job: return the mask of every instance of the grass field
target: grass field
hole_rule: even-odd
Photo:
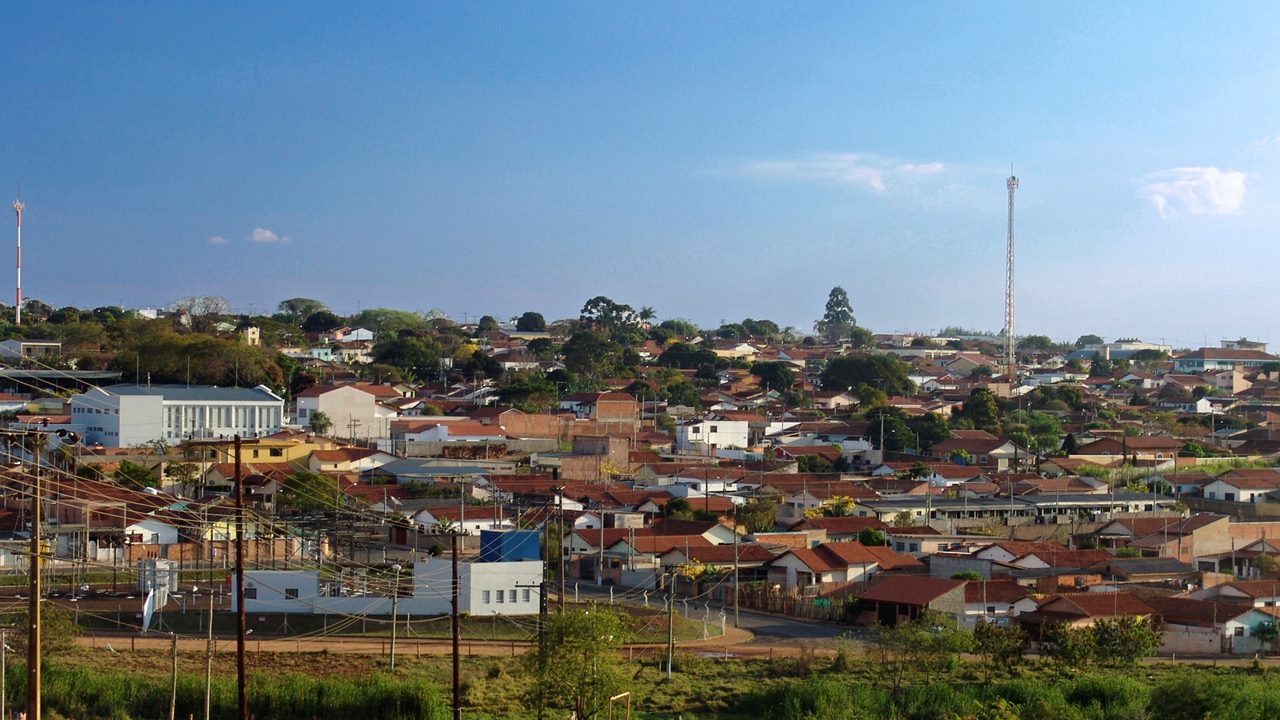
[[[963,662],[933,677],[911,676],[895,700],[879,665],[863,655],[837,668],[831,656],[808,653],[773,660],[704,658],[681,650],[672,680],[667,681],[655,655],[626,664],[636,718],[838,720],[977,718],[983,720],[1201,720],[1208,717],[1250,720],[1280,716],[1280,673],[1258,668],[1153,664],[1124,669],[1072,671],[1048,662],[1033,661],[1011,674],[996,673],[976,662]],[[387,672],[385,658],[354,655],[267,653],[249,656],[255,715],[263,719],[328,709],[319,715],[297,714],[291,717],[442,717],[448,705],[451,669],[450,657],[401,657],[394,678]],[[47,684],[50,709],[79,720],[98,718],[159,718],[167,711],[169,656],[164,651],[113,652],[81,649],[50,659]],[[462,658],[463,717],[485,720],[535,718],[521,700],[531,683],[521,658]],[[203,691],[203,654],[183,653],[179,662],[183,703],[199,702]],[[234,656],[221,652],[215,660],[215,707],[232,708]],[[15,666],[9,674],[11,700],[20,698],[21,673]],[[108,702],[122,704],[116,711],[94,714]],[[311,697],[323,697],[328,705],[314,705]],[[145,704],[159,702],[153,711]]]

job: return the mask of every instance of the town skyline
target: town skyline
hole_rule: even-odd
[[[1117,8],[947,7],[767,9],[734,16],[715,8],[652,7],[641,15],[586,5],[351,9],[78,7],[78,13],[18,7],[0,39],[8,72],[0,87],[20,104],[1,121],[0,188],[24,200],[24,294],[57,305],[163,305],[188,294],[223,294],[242,312],[294,296],[320,297],[344,314],[379,306],[507,317],[532,309],[552,318],[573,317],[582,301],[600,294],[709,327],[750,316],[809,330],[830,286],[848,288],[858,322],[881,332],[935,330],[951,324],[998,332],[1002,324],[1006,175],[1019,175],[1017,328],[1067,341],[1084,333],[1142,337],[1188,348],[1236,337],[1275,338],[1279,306],[1267,276],[1280,154],[1275,45],[1268,32],[1280,10],[1261,4],[1209,9],[1136,3]]]

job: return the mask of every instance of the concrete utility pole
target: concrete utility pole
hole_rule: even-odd
[[[674,652],[674,611],[675,589],[675,575],[674,571],[667,573],[668,591],[667,597],[668,611],[668,633],[666,674],[668,681],[672,676],[672,671]]]
[[[396,653],[396,631],[398,607],[398,600],[400,581],[400,573],[403,567],[399,564],[394,564],[392,568],[395,574],[395,583],[393,588],[391,621],[390,652],[389,668],[391,673],[395,673]]]
[[[235,573],[237,616],[237,679],[238,711],[240,720],[250,720],[247,697],[246,648],[246,620],[244,574],[244,512],[241,451],[242,447],[242,439],[237,433],[234,437],[234,470],[236,521],[235,556]]]
[[[40,720],[41,716],[41,560],[41,496],[42,492],[40,472],[43,440],[37,430],[35,435],[27,433],[26,438],[37,437],[32,447],[35,465],[34,482],[31,504],[31,534],[30,543],[28,623],[27,672],[27,710],[26,717],[30,720]]]
[[[461,720],[460,658],[459,601],[459,569],[458,546],[458,534],[455,530],[451,535],[452,575],[451,602],[452,661],[452,694],[453,716],[454,720]]]

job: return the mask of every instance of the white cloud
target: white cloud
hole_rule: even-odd
[[[767,160],[748,163],[744,168],[749,174],[793,182],[816,182],[835,185],[858,185],[881,193],[884,189],[882,170],[863,162],[862,156],[855,154],[821,154],[794,160]]]
[[[1239,213],[1243,208],[1247,177],[1244,172],[1208,167],[1179,167],[1155,172],[1141,178],[1140,196],[1150,202],[1160,216],[1167,219],[1181,215],[1227,215]]]
[[[886,181],[892,181],[894,176],[913,176],[937,174],[944,170],[943,164],[936,162],[918,164],[900,162],[871,155],[852,153],[821,153],[793,159],[751,161],[741,168],[748,175],[784,181],[860,187],[881,194],[886,190]]]
[[[1280,135],[1270,136],[1261,138],[1253,143],[1257,147],[1280,147]]]
[[[217,246],[224,245],[228,244],[229,241],[225,238],[220,236],[211,236],[208,240],[208,244]]]
[[[248,239],[252,242],[266,244],[287,244],[291,240],[286,236],[281,236],[274,232],[268,229],[260,227],[255,227]]]
[[[917,164],[903,164],[898,167],[899,171],[909,174],[928,175],[936,174],[941,172],[945,169],[943,163],[936,162],[931,163]]]

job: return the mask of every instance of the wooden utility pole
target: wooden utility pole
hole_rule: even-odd
[[[5,712],[6,684],[7,661],[5,644],[7,640],[6,634],[6,630],[0,628],[0,718],[7,717]]]
[[[244,575],[244,509],[241,455],[242,443],[241,437],[237,433],[234,437],[234,466],[236,525],[235,552],[235,574],[237,617],[237,679],[238,717],[242,720],[249,720],[249,712],[247,698],[246,651],[246,621]]]
[[[29,579],[27,670],[27,688],[26,717],[30,720],[41,720],[41,613],[40,600],[42,592],[41,581],[41,489],[40,466],[41,443],[38,431],[34,435],[29,433],[26,438],[37,438],[32,446],[35,464],[34,485],[31,502],[31,525]]]
[[[461,720],[460,652],[459,605],[459,576],[458,537],[456,529],[451,535],[452,575],[451,600],[452,664],[452,694],[453,716],[454,720]]]

